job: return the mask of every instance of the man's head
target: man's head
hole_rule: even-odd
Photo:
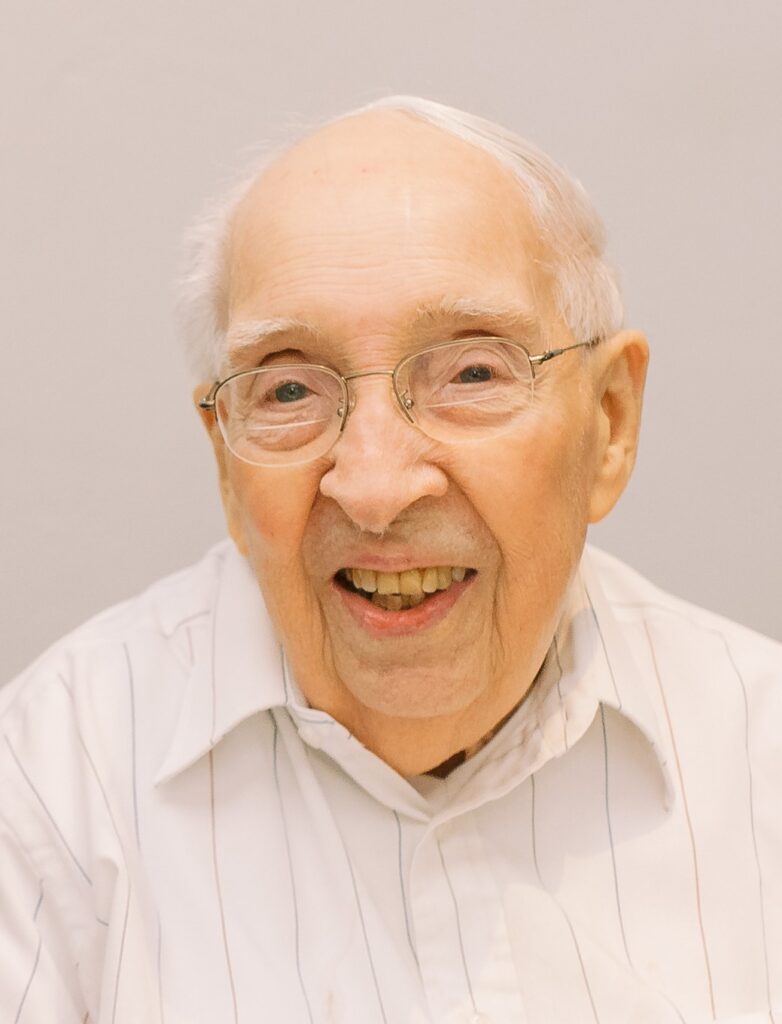
[[[300,685],[312,705],[329,711],[369,747],[406,775],[425,770],[479,740],[524,696],[546,655],[583,545],[586,527],[613,507],[629,476],[634,458],[646,357],[641,336],[616,330],[620,313],[613,281],[601,261],[597,223],[578,188],[528,146],[527,163],[538,161],[526,188],[497,155],[394,105],[346,117],[317,131],[271,163],[233,202],[211,247],[212,315],[222,345],[211,366],[203,359],[196,395],[200,400],[213,382],[241,369],[305,363],[329,367],[349,380],[350,412],[334,446],[308,463],[253,466],[230,452],[212,413],[203,413],[217,457],[229,529],[253,567]],[[575,349],[536,367],[533,398],[507,431],[464,441],[429,436],[407,420],[384,374],[406,356],[439,343],[495,336],[536,354],[599,338],[599,345]],[[442,590],[401,611],[371,603],[371,587],[417,590],[432,583],[434,567]],[[491,368],[491,351],[477,342],[465,367],[456,366],[455,384],[478,383]],[[274,404],[301,396],[274,391]],[[471,132],[486,127],[466,117]]]

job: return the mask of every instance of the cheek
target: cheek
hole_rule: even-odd
[[[300,560],[302,540],[318,487],[319,475],[314,473],[311,466],[269,470],[258,467],[242,467],[236,469],[232,484],[239,516],[250,556],[257,569],[280,567],[296,564]]]
[[[582,547],[588,516],[588,461],[584,437],[570,429],[564,420],[550,416],[522,436],[497,439],[490,450],[472,453],[470,468],[453,468],[476,511],[491,532],[500,551],[502,575],[544,578],[551,570],[554,563],[576,559]]]

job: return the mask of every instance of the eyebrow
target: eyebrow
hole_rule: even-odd
[[[272,318],[268,319],[244,321],[236,324],[227,330],[225,348],[227,368],[232,368],[248,356],[257,352],[275,341],[281,341],[288,337],[294,336],[300,339],[304,337],[314,340],[320,336],[320,332],[312,326],[296,318]]]
[[[419,304],[406,325],[405,333],[413,334],[417,331],[431,332],[439,327],[472,327],[484,331],[488,329],[506,335],[512,335],[528,342],[534,342],[542,336],[542,325],[539,317],[523,306],[513,303],[494,304],[470,298],[461,297],[456,299],[443,298],[437,301]],[[312,325],[296,318],[268,318],[270,319],[241,321],[227,331],[225,348],[227,369],[236,368],[250,356],[258,355],[271,344],[289,339],[316,341],[323,338],[322,332]]]
[[[434,303],[423,303],[417,307],[410,325],[413,329],[433,328],[445,323],[493,329],[505,333],[518,334],[529,340],[536,340],[542,335],[542,324],[540,318],[525,307],[517,303],[502,303],[496,304],[467,297],[462,297],[455,299],[444,298]]]

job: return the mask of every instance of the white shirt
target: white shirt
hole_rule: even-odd
[[[0,694],[0,1018],[3,1022],[133,1024],[425,1024],[552,1024],[782,1020],[782,647],[662,593],[609,556],[587,552],[554,644],[531,695],[493,741],[446,779],[404,780],[327,715],[307,706],[291,678],[246,562],[225,542],[198,564],[100,616],[62,641]]]

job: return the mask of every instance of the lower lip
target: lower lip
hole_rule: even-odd
[[[461,582],[453,582],[447,590],[436,592],[417,606],[403,611],[393,611],[384,609],[353,592],[345,589],[332,580],[332,586],[348,611],[361,628],[373,637],[382,638],[409,636],[435,625],[444,618],[477,577],[477,574],[472,574]]]

